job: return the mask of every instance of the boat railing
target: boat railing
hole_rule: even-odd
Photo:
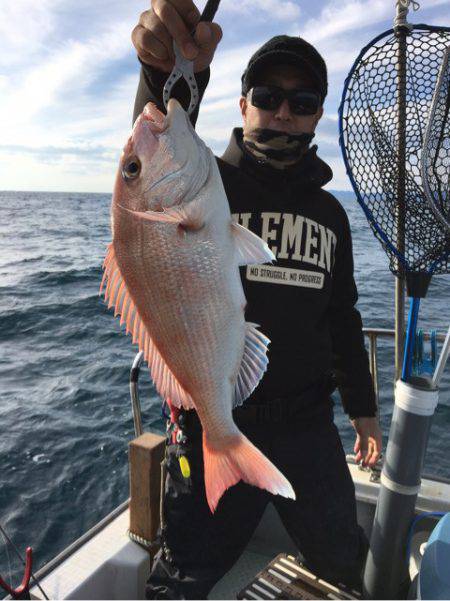
[[[393,339],[395,336],[395,329],[371,328],[363,328],[364,335],[368,338],[369,344],[369,365],[374,385],[377,407],[379,403],[379,389],[378,366],[378,339],[381,338]],[[436,335],[436,340],[439,342],[445,342],[445,334],[441,333]],[[423,340],[430,340],[431,336],[429,332],[423,332]]]
[[[379,405],[379,381],[378,358],[378,343],[379,339],[392,339],[392,343],[395,336],[395,329],[373,328],[363,328],[363,333],[368,339],[369,346],[368,350],[370,370],[373,379],[377,405]],[[130,392],[135,433],[138,438],[143,432],[140,401],[138,384],[140,368],[144,360],[144,354],[141,350],[135,357],[130,372]],[[440,482],[444,482],[450,484],[450,478],[440,476],[423,474],[423,477]],[[436,341],[443,343],[446,337],[444,333],[436,333]],[[429,341],[431,337],[431,333],[423,332],[423,340]]]
[[[368,338],[369,346],[369,362],[370,370],[374,384],[377,406],[379,403],[379,385],[378,362],[378,341],[380,338],[389,339],[395,339],[395,329],[373,328],[363,328],[364,335]],[[131,398],[135,432],[136,436],[139,436],[143,433],[140,403],[138,389],[138,382],[140,367],[143,361],[143,352],[139,352],[135,357],[130,372],[130,394]],[[445,333],[437,334],[435,339],[439,342],[445,342]],[[430,340],[430,333],[424,331],[423,336],[424,340]]]

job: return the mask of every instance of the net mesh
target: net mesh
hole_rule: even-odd
[[[446,273],[450,271],[449,256],[450,242],[447,230],[436,217],[425,197],[421,174],[421,156],[429,113],[437,80],[446,49],[450,44],[450,30],[419,26],[406,37],[406,61],[403,86],[399,85],[399,39],[391,32],[381,37],[362,52],[349,75],[340,109],[341,143],[348,172],[360,203],[364,209],[375,236],[379,239],[389,257],[391,272],[398,274],[402,264],[406,272]],[[399,93],[405,101],[404,161],[400,159],[399,141],[403,138],[399,131]],[[438,157],[439,170],[448,169],[450,153],[448,135],[445,144],[438,143],[439,149],[433,154]],[[403,221],[398,219],[398,184],[403,164],[405,171],[405,190]]]
[[[450,229],[450,121],[449,117],[450,105],[450,46],[445,53],[434,95],[431,108],[429,121],[425,135],[424,148],[422,156],[422,174],[424,185],[424,189],[431,207],[437,217],[446,227]]]

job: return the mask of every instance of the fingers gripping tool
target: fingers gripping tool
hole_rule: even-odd
[[[175,83],[183,77],[188,86],[190,91],[190,103],[187,111],[189,115],[194,111],[198,104],[199,98],[199,93],[194,74],[194,64],[192,60],[186,59],[183,55],[181,50],[174,40],[173,46],[175,57],[175,64],[163,88],[163,98],[164,106],[167,112],[167,106]],[[208,0],[199,21],[212,22],[221,0]]]

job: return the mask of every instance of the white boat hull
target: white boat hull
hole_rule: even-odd
[[[143,548],[130,540],[127,534],[129,523],[129,512],[127,506],[111,521],[105,520],[106,525],[70,554],[45,576],[45,566],[38,576],[42,587],[50,599],[144,599],[145,584],[150,568],[149,553]],[[209,595],[210,599],[233,598],[269,561],[282,552],[296,554],[296,548],[283,526],[273,506],[269,505],[246,550],[233,568],[214,588]],[[359,469],[356,465],[348,464],[355,484],[358,520],[369,538],[379,489],[379,483],[371,481],[371,472]],[[424,478],[417,503],[417,511],[450,511],[450,484]],[[430,532],[431,527],[419,532],[413,537],[410,570],[412,579],[417,574],[421,556],[420,551]],[[41,592],[35,587],[31,590],[32,598],[43,599]]]

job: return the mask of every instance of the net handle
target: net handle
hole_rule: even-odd
[[[413,10],[417,11],[420,7],[419,3],[415,0],[396,0],[396,16],[394,20],[394,30],[405,29],[410,31],[413,29],[413,25],[407,21],[407,16],[409,11],[409,7],[412,6]]]

